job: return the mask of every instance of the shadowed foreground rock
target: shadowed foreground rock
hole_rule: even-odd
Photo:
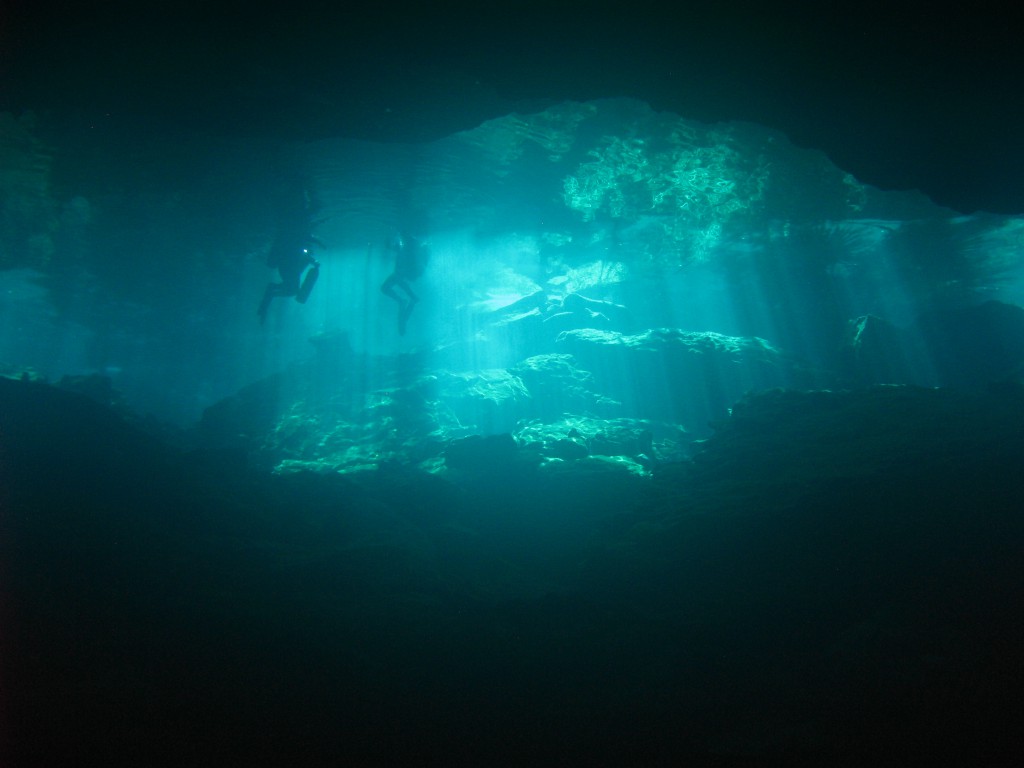
[[[994,764],[1021,756],[1021,616],[1017,606],[1024,570],[1024,482],[1024,393],[1006,387],[994,396],[895,386],[846,393],[771,391],[742,401],[691,461],[661,464],[643,475],[594,455],[539,464],[510,438],[452,443],[459,467],[432,474],[394,463],[368,472],[274,475],[237,466],[209,467],[218,454],[183,454],[155,443],[101,406],[46,386],[0,379],[3,604],[4,765],[392,764],[413,760],[420,765],[863,765]],[[593,447],[585,426],[568,441]],[[643,432],[629,432],[637,452],[647,449]]]

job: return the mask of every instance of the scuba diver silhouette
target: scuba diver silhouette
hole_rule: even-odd
[[[385,280],[380,287],[381,292],[399,303],[398,330],[400,335],[405,335],[407,322],[419,298],[410,285],[422,275],[425,265],[425,247],[415,238],[407,233],[398,231],[387,245],[386,250],[394,253],[394,267],[392,272]]]
[[[312,255],[312,245],[323,247],[323,243],[317,238],[309,234],[282,233],[278,235],[269,252],[267,262],[271,268],[276,268],[281,278],[281,283],[270,282],[267,286],[257,312],[261,325],[264,321],[271,302],[276,297],[285,297],[294,296],[297,302],[305,304],[319,276],[320,263]],[[307,267],[311,267],[304,278],[299,281]]]
[[[320,207],[307,186],[299,179],[291,179],[282,189],[278,204],[276,233],[267,256],[267,265],[279,272],[281,283],[268,283],[257,312],[261,325],[264,321],[273,298],[294,296],[299,303],[306,303],[319,275],[319,263],[312,255],[312,246],[324,247],[323,243],[310,232],[324,220],[314,218]]]

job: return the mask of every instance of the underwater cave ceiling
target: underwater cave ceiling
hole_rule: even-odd
[[[405,143],[436,140],[513,112],[529,113],[562,102],[626,96],[645,101],[654,109],[705,122],[741,120],[777,129],[799,146],[819,149],[859,181],[884,189],[921,190],[939,204],[964,212],[1024,213],[1024,155],[1018,138],[1024,129],[1024,100],[1017,83],[1022,55],[1011,24],[995,11],[938,13],[931,3],[866,1],[846,7],[811,2],[631,3],[627,10],[599,3],[552,2],[384,4],[379,7],[340,4],[334,9],[306,0],[274,6],[221,2],[150,4],[111,2],[99,6],[55,0],[6,0],[1,9],[12,23],[0,25],[0,111],[36,110],[55,135],[89,134],[111,126],[114,148],[130,130],[298,142],[333,137]]]
[[[425,233],[470,231],[475,239],[520,238],[507,254],[508,265],[534,280],[600,261],[628,266],[634,279],[713,260],[727,271],[770,243],[796,243],[793,233],[817,231],[828,242],[803,244],[818,251],[821,269],[846,269],[880,232],[908,234],[917,245],[903,247],[915,262],[941,256],[937,241],[961,250],[950,274],[940,274],[950,263],[936,265],[934,281],[993,280],[1021,239],[1012,220],[992,215],[973,216],[954,227],[955,212],[935,205],[919,192],[880,191],[840,169],[820,151],[800,148],[778,131],[749,122],[702,123],[628,98],[563,103],[524,113],[510,113],[434,140],[406,143],[334,137],[286,142],[249,138],[170,139],[164,132],[127,136],[115,131],[80,154],[52,147],[36,137],[37,123],[30,117],[1,116],[0,149],[5,154],[4,193],[19,203],[4,210],[0,266],[34,268],[57,276],[85,267],[110,288],[158,302],[176,282],[259,265],[284,205],[294,204],[296,178],[316,200],[318,234],[331,249],[364,249],[399,222]],[[170,270],[154,277],[154,263]],[[902,226],[913,221],[926,233]]]

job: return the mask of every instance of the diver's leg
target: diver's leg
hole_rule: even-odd
[[[277,287],[277,296],[288,297],[297,295],[300,289],[300,279],[302,272],[301,271],[291,271],[281,274],[282,281]]]
[[[267,287],[257,312],[260,319],[261,323],[265,320],[266,315],[273,298],[278,297],[282,297],[295,296],[298,292],[297,280],[293,286],[288,276],[284,276],[282,283],[270,283]]]
[[[396,292],[395,287],[399,280],[397,276],[392,272],[380,286],[380,291],[385,295],[401,304],[403,301],[402,297]]]
[[[399,334],[405,336],[407,323],[419,298],[412,289],[408,281],[404,279],[400,279],[399,284],[408,297],[403,299],[399,315]]]
[[[269,283],[265,291],[257,311],[258,318],[261,324],[264,322],[271,302],[275,295],[274,289],[277,284],[273,283]]]
[[[416,295],[407,279],[402,279],[396,282],[408,296],[408,301],[415,305],[419,300],[418,296]]]

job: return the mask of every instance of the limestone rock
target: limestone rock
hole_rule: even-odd
[[[728,336],[711,332],[691,332],[663,327],[632,335],[594,329],[580,329],[562,333],[558,339],[559,347],[572,354],[584,368],[593,372],[596,385],[602,393],[623,403],[625,412],[640,417],[679,423],[698,432],[705,429],[709,420],[721,418],[732,403],[748,391],[787,385],[793,381],[797,372],[781,353],[763,339]]]

